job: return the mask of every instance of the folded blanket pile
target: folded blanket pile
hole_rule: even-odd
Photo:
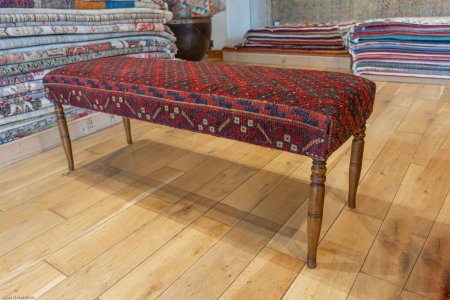
[[[92,10],[29,8],[0,8],[0,145],[46,129],[55,125],[52,107],[43,88],[42,79],[45,74],[57,67],[77,62],[112,56],[131,56],[147,58],[174,58],[176,50],[174,36],[165,24],[173,18],[163,0],[136,0],[136,3],[141,3],[139,8],[127,8]],[[0,0],[3,7],[7,4],[11,6],[40,6],[49,4],[52,0],[42,0],[35,4],[32,0]],[[85,110],[70,108],[67,117],[74,119],[91,113]],[[105,1],[83,0],[83,2],[102,3],[125,5],[128,1],[111,0]],[[69,0],[58,2],[68,6]],[[76,0],[74,7],[81,1]]]
[[[434,78],[450,79],[450,18],[397,18],[393,19],[382,19],[364,22],[356,25],[349,35],[349,48],[354,60],[353,69],[356,74],[383,75],[411,77]]]
[[[329,51],[334,52],[345,52],[344,41],[341,35],[338,25],[334,24],[320,23],[322,24],[288,24],[277,27],[267,27],[259,29],[252,29],[247,32],[244,43],[237,48],[263,50],[277,50],[316,51],[325,52]]]
[[[151,8],[163,10],[167,10],[168,6],[164,0],[0,0],[0,8],[41,8],[74,9],[103,9],[126,8]]]

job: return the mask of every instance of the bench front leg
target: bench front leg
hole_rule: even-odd
[[[366,127],[364,126],[356,132],[353,139],[352,144],[351,157],[349,169],[349,186],[348,203],[348,207],[353,209],[356,208],[356,200],[357,190],[359,183],[362,166],[364,147],[365,141],[364,143],[365,133]]]
[[[308,210],[307,229],[308,243],[307,264],[308,268],[313,269],[316,267],[316,256],[318,244],[319,243],[322,221],[324,202],[326,174],[327,169],[326,166],[326,161],[318,160],[313,160],[309,197]]]
[[[68,167],[69,171],[73,171],[74,169],[74,163],[70,136],[64,112],[63,106],[59,103],[54,103],[54,107],[57,123],[57,125],[59,132],[61,140],[66,156],[68,163]]]
[[[132,140],[131,129],[130,119],[126,117],[122,117],[123,122],[126,135],[127,142],[130,146],[132,144]]]

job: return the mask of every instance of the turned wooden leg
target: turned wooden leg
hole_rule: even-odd
[[[321,231],[323,210],[324,203],[326,174],[327,169],[326,166],[326,161],[317,160],[313,160],[310,190],[309,195],[307,230],[308,239],[308,243],[307,264],[308,268],[313,269],[316,267],[316,255]]]
[[[351,157],[349,169],[349,186],[348,203],[348,207],[352,208],[356,208],[356,198],[357,190],[360,178],[363,157],[364,147],[364,143],[365,133],[366,127],[365,126],[360,129],[354,134],[352,145]]]
[[[127,142],[129,145],[132,144],[131,127],[130,123],[130,119],[126,117],[122,117],[123,122],[125,130],[127,141]]]
[[[66,120],[63,107],[62,105],[58,103],[54,103],[54,107],[57,120],[57,124],[62,144],[67,158],[69,171],[73,171],[74,169],[74,163],[71,142],[70,137]]]

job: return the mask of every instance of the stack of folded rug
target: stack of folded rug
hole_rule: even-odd
[[[349,48],[354,60],[353,69],[356,74],[381,75],[410,77],[433,78],[450,79],[450,18],[398,18],[369,21],[356,25],[349,35]]]
[[[167,4],[165,0],[0,0],[0,8],[42,8],[65,9],[102,9],[125,8],[150,8],[167,10]]]
[[[277,50],[300,51],[323,53],[345,53],[344,41],[341,35],[338,25],[323,23],[321,24],[288,24],[277,27],[267,27],[259,29],[252,29],[248,31],[245,37],[245,42],[237,48],[243,49],[262,50]]]
[[[162,0],[140,0],[139,2],[148,4],[150,8],[139,8],[88,10],[31,8],[33,9],[16,8],[0,8],[0,145],[55,126],[55,119],[52,107],[43,89],[42,79],[44,75],[54,68],[72,63],[106,57],[124,55],[128,55],[147,58],[173,58],[176,51],[174,36],[164,24],[172,19],[172,14],[168,11],[150,7],[164,7]],[[74,119],[91,113],[80,109],[72,108],[67,110],[67,118]],[[33,0],[0,0],[4,7],[8,1],[28,5]],[[41,0],[40,3],[47,3],[54,0]],[[120,1],[101,1],[105,2],[122,2]]]

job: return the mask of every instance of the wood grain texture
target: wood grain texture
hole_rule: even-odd
[[[349,184],[348,207],[353,209],[356,208],[356,199],[357,191],[360,180],[361,173],[363,160],[364,146],[364,142],[366,127],[364,126],[355,133],[352,143],[351,157],[349,167]]]
[[[370,300],[376,300],[380,299],[393,300],[398,299],[403,288],[382,279],[377,278],[373,276],[362,273],[360,273],[357,278],[355,282],[349,295],[348,299],[355,300],[365,299]]]
[[[66,278],[66,276],[42,260],[32,267],[19,275],[0,285],[0,296],[5,299],[9,297],[17,296],[37,298],[39,297],[56,286]]]
[[[65,116],[63,107],[62,105],[58,103],[54,103],[54,108],[56,117],[57,125],[61,140],[62,145],[67,159],[69,172],[74,170],[74,161],[70,136]]]
[[[319,246],[318,255],[320,262],[315,270],[303,268],[285,295],[283,299],[298,299],[299,295],[306,298],[316,298],[321,299],[325,298],[329,295],[333,295],[333,299],[346,299],[357,277],[368,250],[369,250],[379,228],[381,221],[371,217],[353,213],[349,211],[343,211],[339,216],[333,226],[327,233]]]
[[[410,276],[406,286],[407,289],[417,294],[435,299],[443,298],[450,293],[450,255],[450,243],[449,239],[450,233],[450,192],[443,205],[425,244]]]
[[[293,258],[265,247],[230,286],[220,298],[224,300],[227,299],[280,299],[303,267],[304,263]]]

